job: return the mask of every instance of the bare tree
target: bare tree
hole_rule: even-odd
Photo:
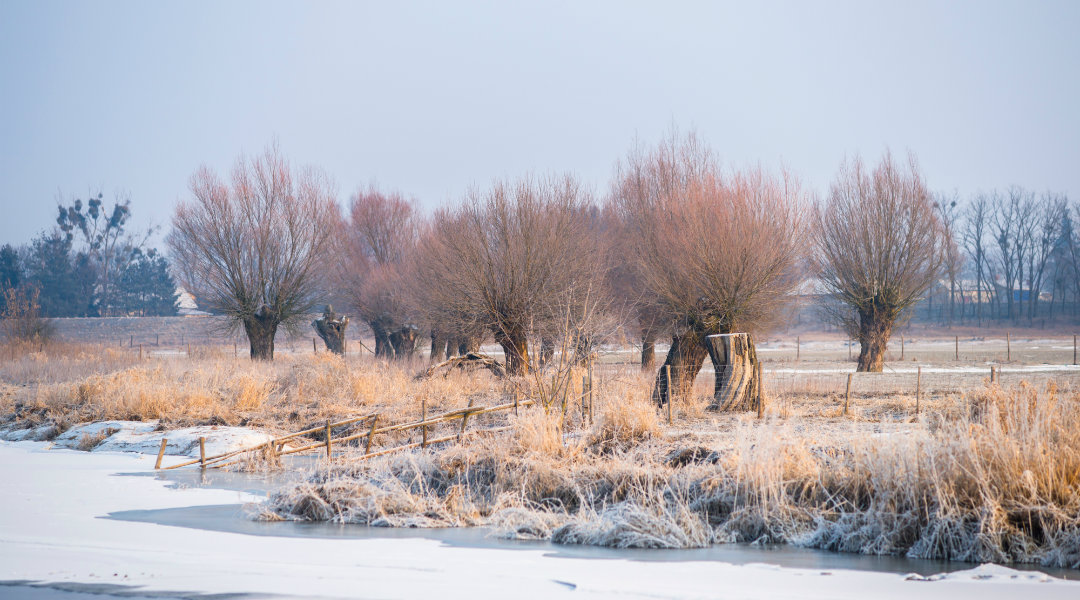
[[[960,212],[957,195],[954,191],[951,197],[941,194],[936,195],[934,206],[938,214],[939,220],[942,226],[944,255],[943,270],[948,279],[949,285],[949,291],[948,326],[952,327],[955,317],[955,303],[958,292],[962,293],[962,287],[960,277],[964,262],[964,256],[961,250],[959,242]]]
[[[847,309],[833,312],[834,316],[861,345],[857,370],[863,372],[882,372],[884,353],[896,322],[935,281],[944,259],[943,230],[914,158],[910,155],[906,167],[896,164],[888,151],[874,170],[869,173],[858,158],[842,164],[826,201],[815,212],[816,255],[822,284]]]
[[[691,134],[681,137],[676,132],[651,151],[634,150],[617,172],[612,198],[624,220],[633,246],[631,254],[644,287],[655,297],[673,323],[672,343],[654,388],[654,399],[664,403],[669,395],[687,394],[709,351],[706,342],[707,335],[761,331],[770,326],[790,300],[801,275],[800,262],[805,243],[803,221],[804,195],[797,181],[784,172],[777,176],[757,168],[726,174],[715,165],[710,152]],[[723,377],[723,365],[718,365],[718,386]]]
[[[528,350],[529,334],[547,331],[552,320],[563,319],[571,323],[588,307],[588,297],[598,291],[596,263],[603,263],[597,240],[588,234],[588,211],[592,200],[573,176],[497,181],[487,191],[471,190],[461,206],[436,213],[430,232],[423,237],[422,252],[416,263],[417,284],[434,321],[446,322],[459,317],[456,328],[466,331],[480,327],[490,331],[503,349],[509,375],[526,375],[532,367]]]
[[[992,208],[989,199],[983,193],[974,197],[967,207],[965,212],[962,238],[964,248],[971,260],[976,278],[976,318],[980,327],[983,322],[983,312],[984,296],[988,302],[993,290],[988,274],[987,264],[988,258],[986,238]]]
[[[1047,192],[1036,204],[1037,213],[1033,216],[1034,233],[1029,254],[1029,265],[1028,270],[1030,283],[1029,287],[1032,295],[1028,316],[1030,322],[1037,316],[1039,296],[1041,292],[1049,263],[1061,233],[1062,222],[1067,211],[1067,202],[1064,197]]]
[[[406,270],[419,237],[421,222],[413,201],[396,192],[384,193],[373,187],[355,193],[350,201],[348,218],[339,224],[341,249],[339,267],[341,287],[347,301],[372,330],[375,338],[375,356],[389,358],[408,358],[415,349],[416,328],[411,319]]]
[[[274,144],[261,155],[250,160],[242,156],[237,161],[228,184],[206,166],[197,170],[189,182],[193,198],[178,205],[173,218],[173,228],[167,238],[179,282],[207,308],[223,313],[242,325],[249,339],[251,359],[273,360],[275,335],[279,326],[297,327],[314,308],[320,291],[320,278],[326,276],[322,269],[331,241],[333,218],[337,210],[332,183],[322,171],[313,168],[293,169]]]

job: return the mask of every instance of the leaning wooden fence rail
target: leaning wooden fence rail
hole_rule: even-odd
[[[365,453],[355,459],[360,460],[398,451],[461,439],[467,435],[505,431],[507,427],[483,429],[465,433],[465,426],[469,417],[509,410],[532,405],[537,401],[531,399],[502,404],[490,407],[474,406],[455,410],[416,421],[380,427],[376,427],[380,417],[379,413],[373,413],[319,426],[282,436],[255,446],[231,451],[206,458],[204,452],[200,452],[200,458],[165,467],[159,467],[168,440],[162,440],[155,469],[166,470],[199,464],[201,468],[220,468],[237,463],[239,455],[255,452],[267,452],[275,456],[281,456],[322,449],[329,453],[333,443],[341,444],[366,437]],[[462,426],[459,432],[449,436],[402,445],[371,452],[372,441],[375,435],[424,428],[455,420],[462,419]],[[326,435],[324,440],[285,450],[283,446],[287,440],[321,431]],[[332,437],[332,429],[370,420],[367,430],[337,438]]]

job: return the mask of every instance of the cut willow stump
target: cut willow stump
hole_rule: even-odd
[[[328,304],[322,316],[311,323],[313,327],[326,344],[327,349],[336,354],[344,356],[346,349],[345,332],[350,319],[346,316],[338,316],[334,311],[331,305]]]
[[[705,345],[711,359],[716,375],[714,390],[714,401],[709,405],[709,410],[734,411],[742,411],[757,410],[761,399],[756,351],[752,335],[745,333],[732,333],[707,336]]]

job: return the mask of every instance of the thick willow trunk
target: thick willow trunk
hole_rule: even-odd
[[[660,368],[654,385],[653,400],[662,407],[671,398],[686,397],[690,392],[707,355],[702,334],[694,329],[691,329],[674,335],[664,363]],[[671,381],[666,377],[669,370]]]
[[[882,372],[885,354],[892,330],[893,324],[893,319],[882,316],[880,312],[874,313],[868,311],[860,314],[860,326],[858,338],[860,343],[860,350],[857,367],[857,372]]]
[[[654,368],[656,359],[655,352],[655,335],[651,330],[642,333],[642,339],[641,369],[644,371],[650,370]]]
[[[735,411],[756,410],[761,400],[759,375],[755,344],[751,335],[746,333],[710,335],[706,339],[706,347],[715,370],[714,399],[708,408],[712,410]]]
[[[250,356],[252,360],[274,360],[274,340],[277,328],[280,322],[277,316],[265,303],[259,307],[252,316],[243,319],[244,328],[249,340],[250,348]]]
[[[464,356],[470,353],[478,353],[480,350],[480,337],[463,336],[451,341],[451,348],[456,349],[458,356]]]
[[[412,358],[416,350],[417,334],[417,327],[410,325],[405,325],[390,333],[389,340],[393,348],[396,359],[401,360]]]
[[[394,354],[394,350],[390,340],[389,333],[385,324],[382,320],[371,320],[369,325],[373,332],[375,340],[375,356],[378,358],[393,358]]]
[[[498,328],[494,333],[496,342],[502,347],[505,357],[506,371],[509,376],[523,376],[529,374],[529,359],[527,345],[527,336],[524,330],[520,328],[511,328],[508,332]]]
[[[440,332],[433,328],[430,334],[431,343],[429,356],[430,362],[435,363],[441,362],[449,358],[452,351],[450,347],[450,340]]]
[[[345,332],[350,318],[346,316],[338,316],[333,310],[332,305],[327,305],[322,317],[313,321],[312,326],[323,340],[328,350],[343,357],[346,350]]]

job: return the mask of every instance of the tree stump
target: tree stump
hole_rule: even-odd
[[[753,337],[747,333],[732,333],[707,336],[705,345],[713,364],[716,375],[714,390],[714,401],[709,405],[709,410],[734,411],[756,410],[761,399],[757,376],[757,358]]]
[[[312,322],[312,326],[323,340],[328,350],[336,354],[344,356],[346,349],[345,331],[349,322],[349,317],[345,316],[338,316],[333,310],[332,306],[328,304],[322,316]]]

